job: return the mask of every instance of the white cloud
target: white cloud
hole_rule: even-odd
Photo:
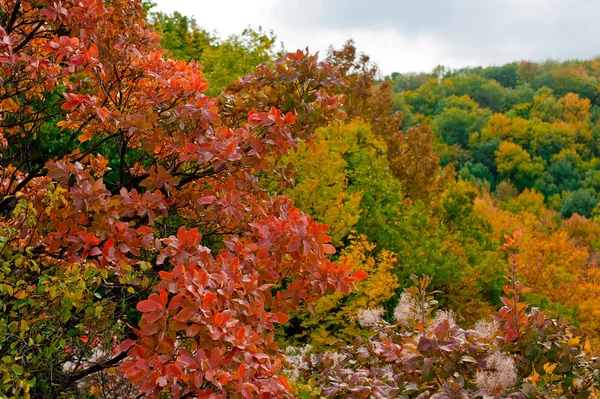
[[[248,26],[273,30],[288,50],[309,47],[311,51],[325,52],[330,44],[339,48],[349,38],[353,38],[359,50],[371,56],[385,74],[393,72],[428,71],[441,64],[455,68],[466,66],[498,64],[525,59],[540,60],[547,59],[592,58],[600,53],[600,48],[594,39],[600,35],[600,25],[596,21],[600,8],[600,2],[592,0],[425,0],[417,2],[406,0],[264,0],[247,1],[227,0],[207,2],[179,0],[157,0],[159,10],[170,12],[177,10],[186,15],[194,16],[199,25],[210,31],[215,30],[222,36],[238,33]]]

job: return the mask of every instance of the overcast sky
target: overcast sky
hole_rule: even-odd
[[[430,71],[439,64],[455,68],[466,66],[497,65],[521,59],[540,61],[549,58],[560,60],[577,58],[588,59],[600,55],[600,0],[352,0],[156,0],[159,10],[168,12],[177,11],[195,18],[200,26],[210,31],[216,30],[222,37],[241,32],[247,26],[274,31],[287,50],[309,47],[311,51],[320,51],[323,55],[329,46],[339,47],[351,37],[359,50],[367,54],[377,63],[384,74],[393,72]]]

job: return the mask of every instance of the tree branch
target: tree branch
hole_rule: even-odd
[[[56,392],[56,395],[64,391],[71,386],[76,382],[81,379],[87,376],[105,369],[112,367],[127,357],[127,352],[125,351],[107,361],[103,363],[96,364],[82,371],[75,374],[69,376],[59,387]]]

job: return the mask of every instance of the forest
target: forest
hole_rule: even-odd
[[[135,0],[0,0],[0,398],[516,398],[600,398],[600,119],[600,59],[543,62],[519,61],[499,66],[452,69],[440,66],[429,73],[383,73],[351,40],[322,54],[282,47],[274,32],[249,28],[225,38],[201,28],[189,15],[160,13],[154,3]]]

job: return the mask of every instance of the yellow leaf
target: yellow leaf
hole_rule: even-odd
[[[556,368],[556,364],[546,363],[543,367],[547,374],[552,374],[553,370]]]

